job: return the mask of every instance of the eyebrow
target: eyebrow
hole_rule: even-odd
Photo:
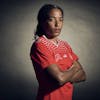
[[[47,18],[57,18],[54,16],[50,16]],[[61,18],[63,18],[63,16],[58,17]]]

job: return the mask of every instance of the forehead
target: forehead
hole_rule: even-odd
[[[49,16],[59,17],[63,17],[62,13],[60,9],[54,8],[55,9],[51,9],[49,13]]]

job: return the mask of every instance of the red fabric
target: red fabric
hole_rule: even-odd
[[[72,100],[73,86],[70,82],[67,83],[60,87],[59,87],[52,81],[51,80],[44,72],[47,67],[51,64],[57,64],[60,69],[64,71],[65,70],[72,66],[73,61],[77,60],[78,59],[77,55],[73,52],[71,48],[67,43],[68,42],[63,41],[59,39],[58,40],[58,45],[56,45],[45,37],[46,36],[41,36],[43,37],[39,37],[39,39],[33,43],[33,45],[31,51],[31,57],[36,74],[37,79],[39,83],[39,87],[38,91],[37,100]]]

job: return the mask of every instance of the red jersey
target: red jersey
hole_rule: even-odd
[[[59,39],[58,40],[58,44],[53,43],[53,42],[48,39],[43,35],[44,36],[39,37],[33,44],[31,50],[31,54],[30,54],[33,64],[36,74],[37,79],[39,84],[38,94],[37,96],[37,100],[72,100],[73,86],[70,82],[65,83],[63,86],[59,86],[45,73],[45,69],[51,64],[57,64],[59,68],[63,71],[69,68],[70,68],[74,61],[78,59],[77,55],[73,52],[71,48],[68,44],[68,43]]]

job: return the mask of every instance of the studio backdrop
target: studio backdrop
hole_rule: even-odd
[[[91,1],[85,0],[40,0],[4,0],[0,1],[0,100],[35,100],[37,92],[38,84],[32,64],[31,60],[30,59],[30,49],[32,44],[34,40],[33,34],[34,34],[37,23],[37,19],[36,19],[38,11],[42,5],[46,4],[47,3],[56,4],[60,6],[64,11],[64,23],[63,28],[61,32],[60,38],[67,41],[71,46],[72,48],[79,57],[79,60],[83,67],[87,75],[87,79],[86,82],[79,83],[75,84],[74,83],[75,87],[73,98],[73,100],[98,100],[100,91],[100,79],[99,75],[100,71],[100,12],[99,1],[95,0],[89,0]]]

